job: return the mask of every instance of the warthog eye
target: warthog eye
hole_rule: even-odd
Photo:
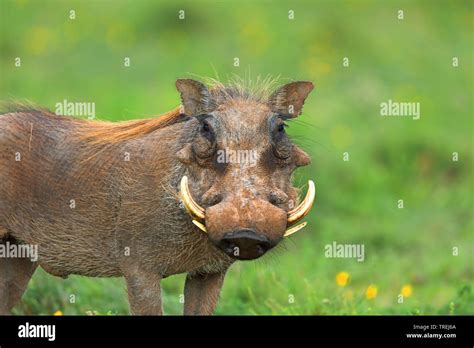
[[[288,125],[280,118],[274,118],[270,121],[274,124],[270,127],[274,130],[271,133],[271,140],[273,147],[273,152],[276,157],[281,160],[289,160],[291,153],[291,149],[292,149],[290,140],[286,134],[285,129]]]
[[[198,157],[203,159],[211,157],[215,151],[216,143],[215,134],[212,125],[206,120],[212,116],[206,115],[200,115],[198,118],[200,122],[199,135],[196,139],[193,145],[194,152]]]
[[[209,120],[213,117],[210,115],[205,114],[197,116],[201,126],[200,131],[202,135],[210,141],[214,141],[214,131],[212,126],[209,122]]]
[[[201,129],[201,133],[209,142],[213,142],[215,139],[214,131],[213,130],[211,125],[205,120],[202,121]]]

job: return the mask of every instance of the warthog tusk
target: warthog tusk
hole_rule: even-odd
[[[304,222],[300,224],[289,229],[285,231],[284,236],[285,237],[287,237],[292,234],[298,231],[306,226],[307,222]]]
[[[294,209],[288,212],[287,225],[290,226],[296,223],[302,219],[302,218],[308,214],[313,204],[315,197],[315,186],[313,181],[309,179],[308,184],[308,190],[304,199],[300,205]],[[297,231],[291,232],[293,233]]]
[[[190,215],[194,217],[198,220],[203,221],[205,220],[205,209],[203,208],[195,202],[191,195],[188,184],[188,180],[187,176],[183,176],[181,180],[180,187],[180,191],[179,195],[187,211]]]
[[[195,220],[191,220],[193,221],[191,222],[204,232],[207,233],[207,229],[206,229],[205,225],[204,225],[201,223]]]

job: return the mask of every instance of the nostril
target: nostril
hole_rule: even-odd
[[[266,251],[268,248],[260,244],[259,243],[256,247],[257,252],[259,255],[263,255]]]

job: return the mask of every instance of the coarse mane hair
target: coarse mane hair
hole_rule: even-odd
[[[160,129],[176,123],[183,119],[185,116],[181,111],[181,107],[179,106],[165,113],[153,118],[116,122],[94,121],[88,122],[86,126],[82,128],[81,140],[98,145],[103,144],[111,144],[137,137],[146,135]]]

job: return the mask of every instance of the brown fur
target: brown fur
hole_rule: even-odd
[[[0,115],[0,239],[38,245],[40,266],[53,275],[66,277],[70,274],[98,277],[125,276],[132,312],[136,314],[161,314],[160,279],[174,274],[187,272],[185,314],[211,314],[214,310],[226,270],[235,261],[213,244],[229,229],[250,226],[278,241],[285,230],[289,199],[297,199],[295,190],[290,184],[291,172],[306,160],[304,152],[294,147],[291,163],[276,163],[269,152],[272,145],[260,132],[273,108],[262,102],[235,97],[219,100],[215,91],[208,94],[209,100],[194,100],[181,90],[186,116],[177,108],[159,118],[118,123],[94,122],[59,116],[43,110],[25,109]],[[262,158],[269,158],[254,169],[243,166],[225,170],[196,157],[196,147],[205,146],[199,135],[200,123],[186,105],[203,111],[212,106],[221,123],[224,136],[219,145],[240,148],[257,148]],[[0,314],[7,314],[24,291],[36,265],[29,261],[0,259]],[[208,209],[208,236],[195,227],[177,199],[179,182],[183,175],[189,175],[191,189],[198,202]],[[215,195],[225,196],[219,205]],[[15,161],[15,154],[21,154],[21,161]]]

